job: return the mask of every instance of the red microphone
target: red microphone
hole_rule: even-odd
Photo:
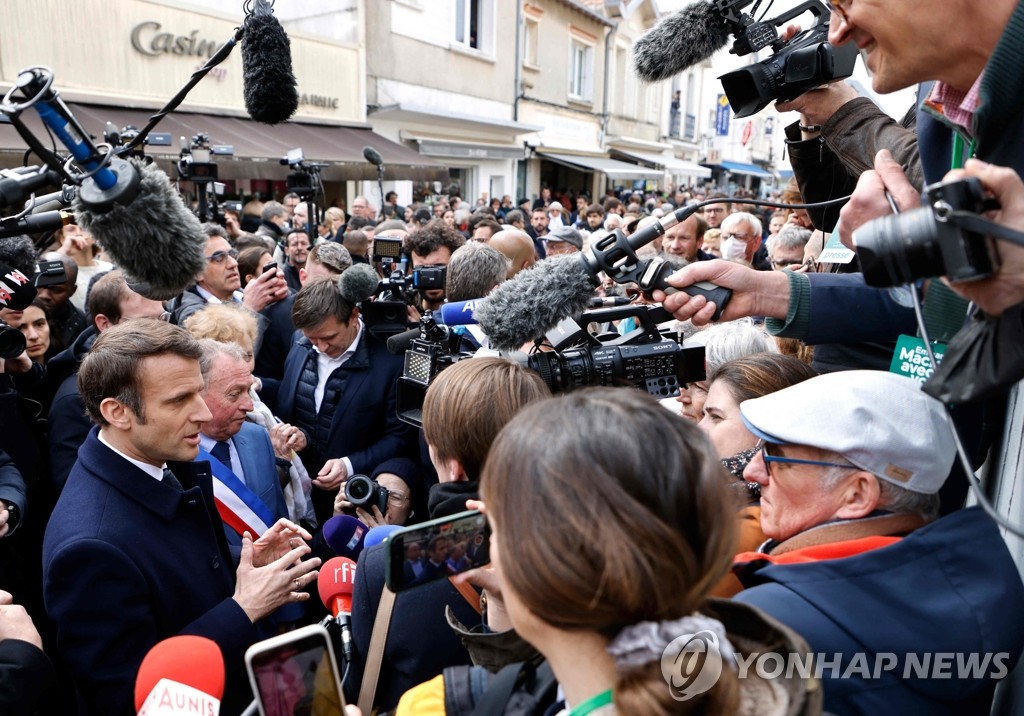
[[[340,614],[351,614],[351,606],[356,567],[356,562],[346,557],[335,557],[325,562],[320,568],[318,578],[318,589],[319,595],[325,607],[336,617]]]
[[[346,557],[335,557],[324,563],[319,570],[318,581],[318,591],[322,602],[334,617],[341,630],[342,655],[347,661],[351,661],[353,654],[353,646],[350,619],[352,604],[352,597],[356,567],[356,562]]]
[[[166,639],[156,644],[148,653],[140,666],[135,685],[135,707],[139,716],[188,714],[196,716],[218,716],[225,685],[225,667],[220,648],[215,642],[207,638],[193,635],[181,635]]]

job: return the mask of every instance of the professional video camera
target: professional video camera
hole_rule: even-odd
[[[111,122],[106,122],[103,140],[117,150],[131,146],[140,135],[138,128],[133,125],[127,125],[120,129]],[[172,134],[152,132],[144,136],[141,143],[130,149],[118,153],[122,156],[132,156],[144,159],[148,162],[152,161],[152,157],[146,157],[144,153],[144,146],[172,146]]]
[[[196,214],[201,222],[212,221],[225,226],[225,217],[219,210],[219,203],[224,194],[225,185],[218,181],[218,167],[213,158],[216,155],[232,156],[234,152],[232,145],[211,145],[208,134],[200,133],[195,135],[189,140],[183,136],[179,139],[181,148],[177,169],[180,180],[191,181],[195,187],[198,203]]]
[[[730,32],[735,38],[730,53],[741,56],[756,52],[770,46],[775,54],[765,60],[722,75],[720,79],[735,116],[741,118],[755,114],[774,101],[789,101],[825,83],[852,75],[858,51],[852,42],[834,48],[827,40],[831,12],[824,0],[808,0],[772,19],[755,21],[753,15],[763,0],[757,0],[750,14],[740,11],[754,0],[714,0],[713,5],[725,22],[731,25]],[[815,24],[785,42],[780,38],[777,28],[808,11],[815,17]]]
[[[364,302],[362,312],[367,328],[379,336],[388,336],[408,330],[406,306],[420,307],[419,290],[444,289],[446,277],[446,266],[420,266],[409,270],[410,261],[402,250],[402,239],[394,237],[378,237],[374,240],[371,260],[383,277],[374,295],[376,300]]]
[[[659,399],[678,395],[682,384],[705,379],[704,347],[684,348],[674,340],[666,339],[657,328],[657,323],[670,320],[671,316],[660,306],[631,305],[583,312],[578,323],[569,319],[548,334],[548,340],[556,350],[531,352],[522,362],[538,374],[553,393],[566,392],[586,386],[629,386],[643,390]],[[447,326],[438,325],[431,314],[422,319],[420,337],[412,341],[406,353],[403,372],[398,381],[397,409],[400,420],[418,427],[422,426],[422,407],[427,388],[436,375],[449,366],[473,355],[459,351],[461,337]],[[637,319],[639,327],[625,336],[598,338],[581,329],[579,325],[631,318]],[[520,355],[510,356],[520,361]]]
[[[322,163],[305,161],[302,148],[296,148],[289,151],[287,155],[280,160],[280,164],[289,167],[292,171],[286,178],[287,190],[296,194],[304,201],[312,201],[317,194],[324,192],[320,175],[321,169],[329,165]]]
[[[925,205],[899,214],[884,216],[867,223],[853,234],[866,284],[879,287],[889,287],[912,282],[916,279],[943,276],[954,282],[976,280],[990,276],[998,269],[999,261],[993,242],[984,231],[998,228],[978,215],[999,207],[998,202],[987,196],[979,180],[970,176],[964,179],[933,184],[925,188]]]

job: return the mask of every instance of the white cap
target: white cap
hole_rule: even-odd
[[[808,446],[839,453],[852,464],[900,487],[919,493],[932,494],[937,492],[949,474],[955,455],[955,445],[945,409],[941,403],[922,392],[916,380],[887,372],[861,370],[836,372],[815,377],[769,395],[744,401],[740,407],[744,422],[755,436],[772,443]]]

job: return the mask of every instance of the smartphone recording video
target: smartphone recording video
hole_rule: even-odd
[[[388,540],[389,557],[387,566],[386,581],[389,588],[396,592],[458,574],[490,563],[489,554],[490,529],[486,518],[479,511],[468,511],[451,517],[438,519],[395,532]]]
[[[312,625],[253,644],[246,652],[245,660],[252,688],[257,700],[260,716],[306,716],[312,714],[341,713],[345,704],[341,689],[338,667],[328,633],[323,626]]]

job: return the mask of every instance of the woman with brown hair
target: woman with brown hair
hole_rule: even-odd
[[[739,542],[736,554],[756,550],[766,539],[761,529],[760,489],[757,483],[746,481],[743,476],[744,469],[760,448],[760,442],[747,428],[742,419],[739,406],[745,400],[764,396],[803,381],[818,374],[808,364],[792,356],[769,353],[756,353],[720,365],[710,373],[707,396],[703,406],[704,417],[698,425],[708,435],[729,478],[728,485],[739,495]],[[728,573],[713,590],[714,596],[729,597],[740,591],[742,587],[734,575]]]
[[[807,651],[799,637],[744,604],[707,600],[709,590],[729,569],[735,546],[733,504],[722,484],[720,467],[711,447],[692,422],[666,415],[653,399],[637,391],[603,388],[583,390],[526,407],[503,429],[489,453],[480,488],[492,529],[491,556],[507,613],[517,633],[546,657],[573,716],[591,714],[810,713],[821,699],[798,679],[780,678],[768,685],[749,668],[741,681],[736,672],[737,656],[766,651]],[[686,670],[696,662],[698,674]]]

